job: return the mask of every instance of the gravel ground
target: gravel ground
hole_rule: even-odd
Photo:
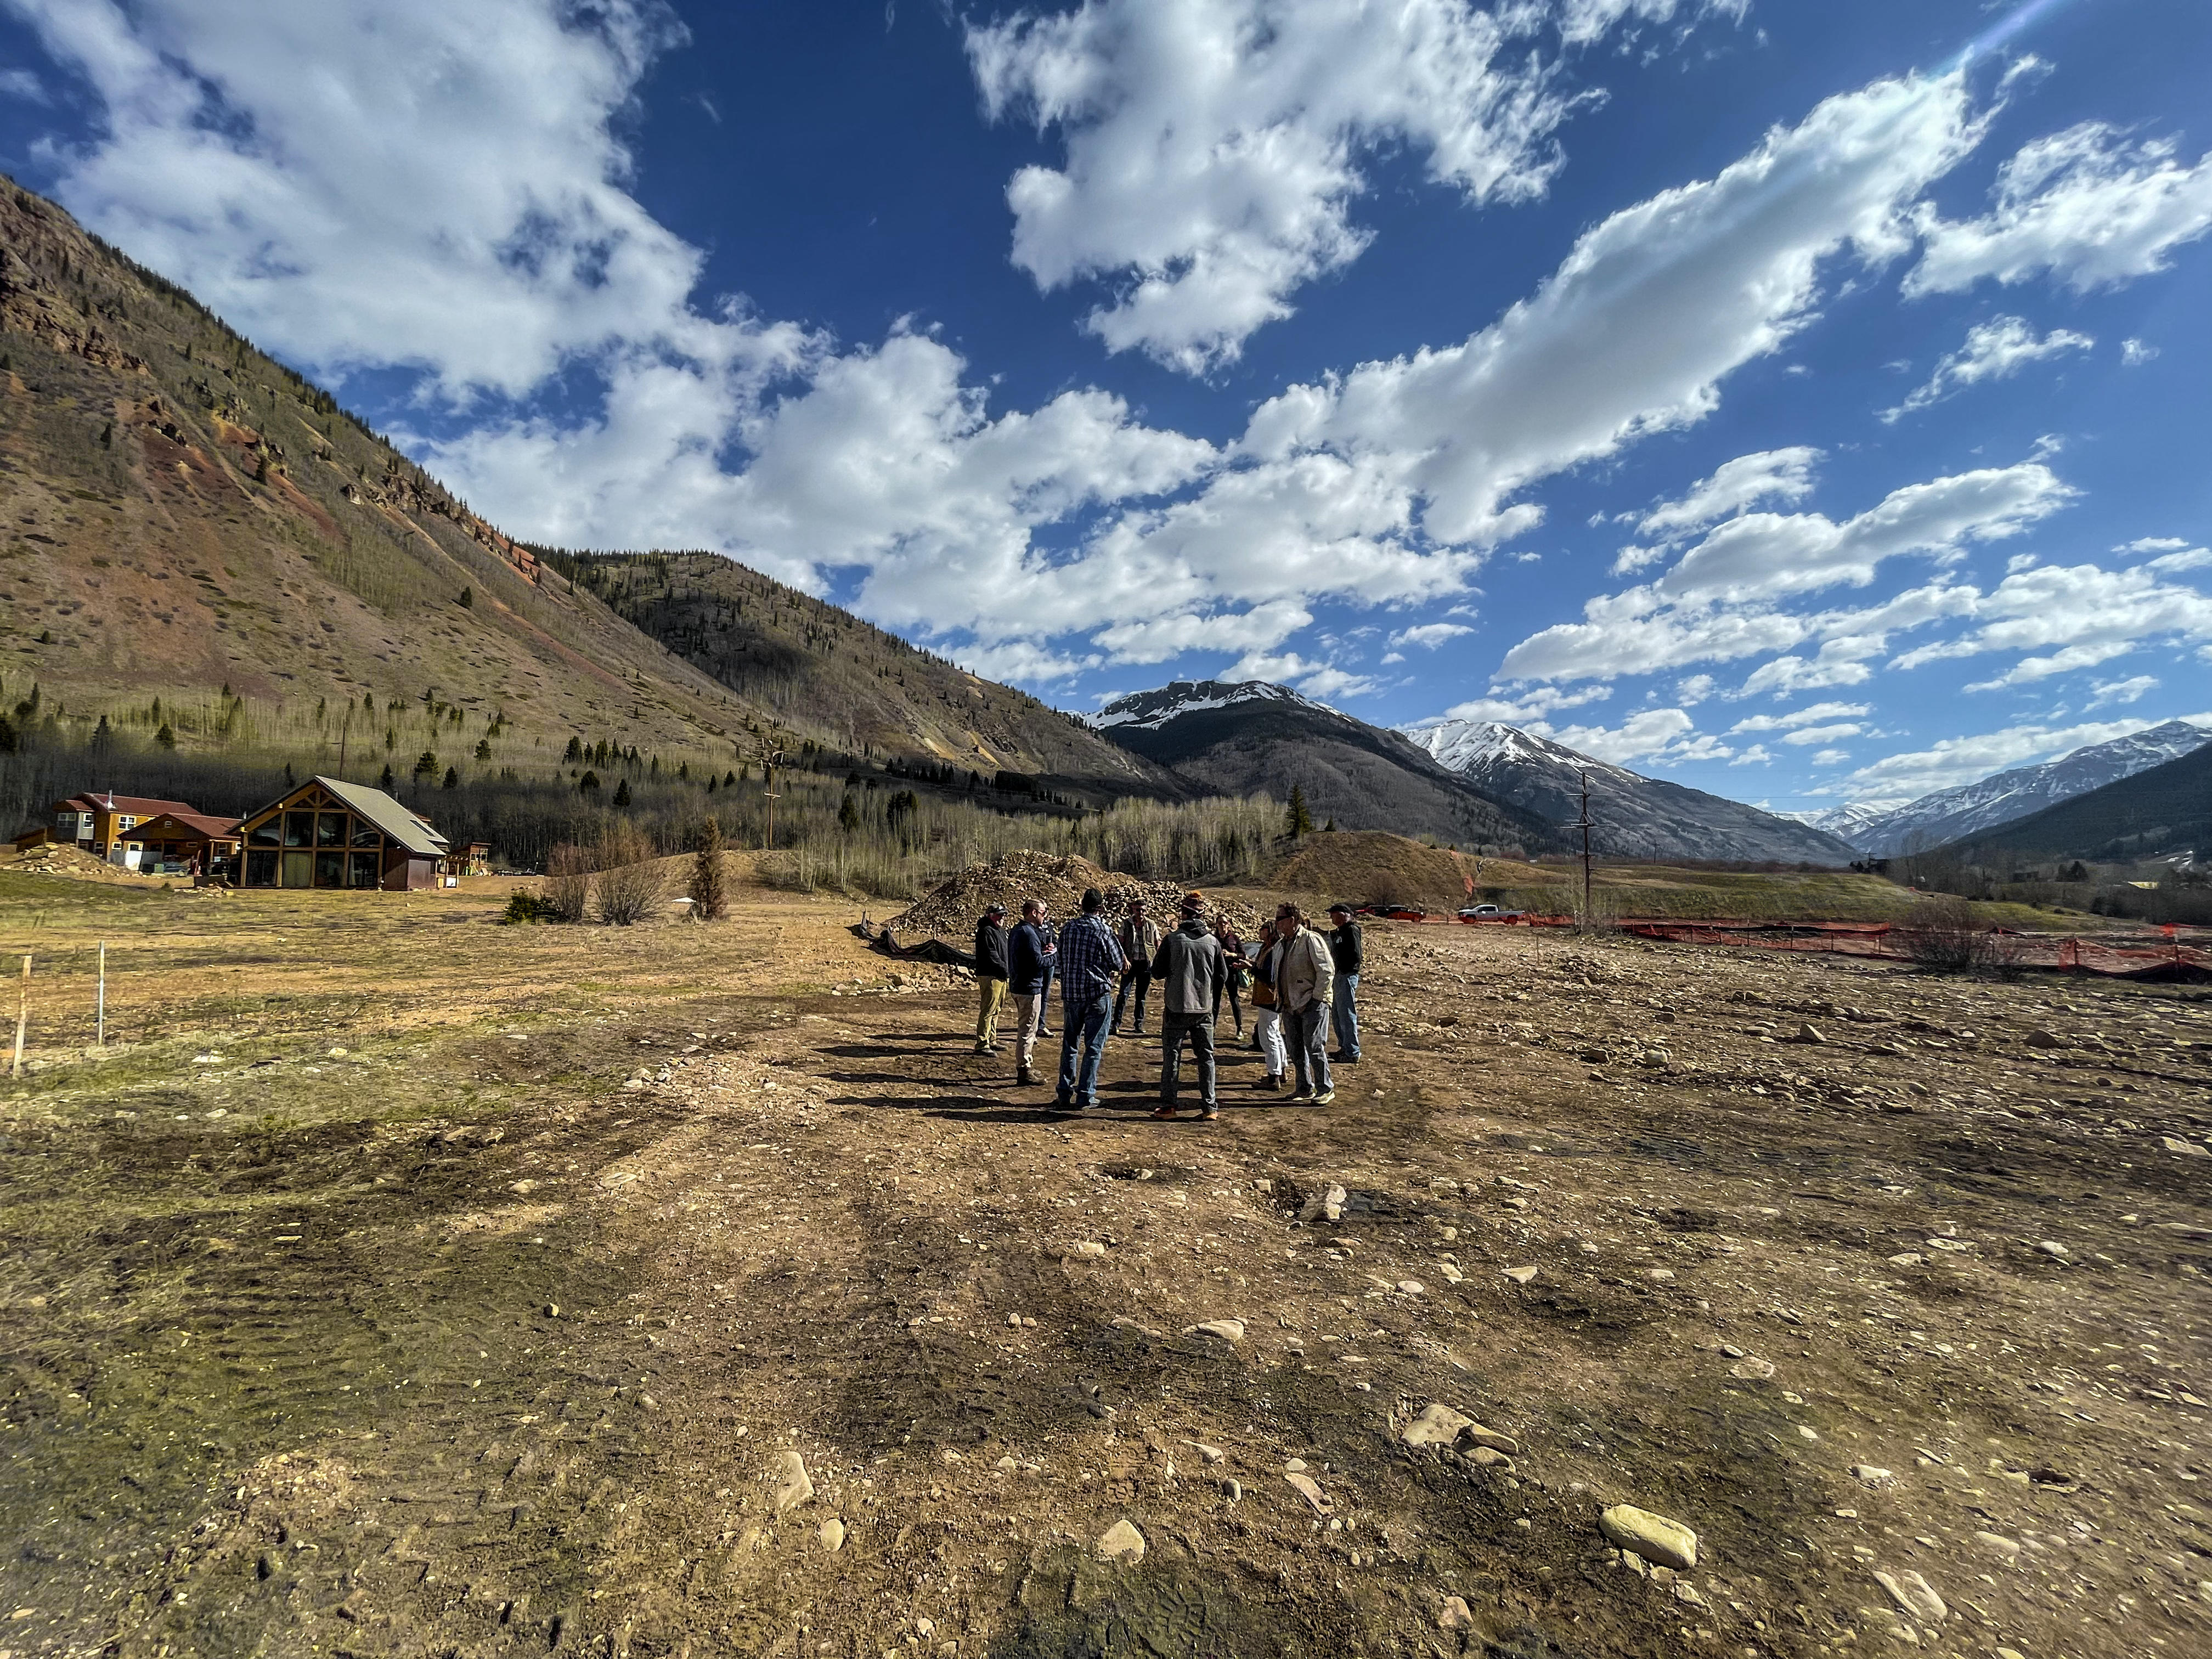
[[[2113,983],[1944,981],[1867,963],[1412,927],[1370,927],[1366,1055],[1321,1109],[1255,1091],[1255,1056],[1228,1054],[1218,1122],[1153,1121],[1146,1048],[1115,1042],[1099,1114],[1063,1119],[972,1046],[964,994],[865,956],[833,907],[781,901],[771,949],[681,994],[349,1052],[350,1106],[288,1123],[211,1105],[258,1086],[243,1057],[111,1092],[19,1098],[6,1128],[7,1483],[9,1652],[683,1655],[1806,1655],[1898,1650],[2033,1659],[2212,1650],[2206,1341],[2212,1018],[2197,991]],[[1629,1504],[1695,1534],[1695,1565],[1669,1566],[1673,1547]],[[749,893],[726,938],[766,937]]]

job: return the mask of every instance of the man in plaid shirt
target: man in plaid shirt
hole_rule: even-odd
[[[1102,915],[1104,898],[1094,887],[1082,894],[1080,915],[1063,926],[1058,937],[1056,963],[1063,995],[1062,1054],[1054,1105],[1060,1110],[1083,1110],[1096,1107],[1098,1073],[1113,1011],[1114,990],[1127,960]]]

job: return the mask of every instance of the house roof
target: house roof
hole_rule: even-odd
[[[356,813],[374,823],[387,840],[421,857],[443,857],[449,848],[447,840],[424,819],[383,791],[318,775],[252,814],[240,823],[257,819],[289,802],[309,789],[319,787]]]
[[[187,802],[113,794],[106,792],[86,792],[55,804],[52,811],[110,811],[142,819],[165,812],[190,813],[194,811]]]
[[[208,839],[237,839],[240,830],[240,820],[194,812],[173,811],[159,814],[134,826],[133,835],[147,839],[173,825],[191,835]]]

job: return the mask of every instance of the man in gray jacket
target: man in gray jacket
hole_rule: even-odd
[[[1334,975],[1333,958],[1325,937],[1306,926],[1297,906],[1286,903],[1278,909],[1277,933],[1285,940],[1275,964],[1275,987],[1281,1008],[1285,1036],[1296,1073],[1296,1086],[1289,1102],[1328,1104],[1335,1098],[1327,1048]]]
[[[1228,970],[1219,943],[1205,923],[1202,896],[1192,891],[1182,900],[1180,926],[1162,940],[1149,966],[1152,978],[1161,989],[1163,1052],[1159,1105],[1152,1116],[1170,1120],[1176,1116],[1182,1046],[1188,1036],[1197,1063],[1202,1118],[1211,1120],[1218,1116],[1216,1059],[1213,1036],[1213,1012]]]

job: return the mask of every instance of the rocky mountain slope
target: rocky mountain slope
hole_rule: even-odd
[[[2101,744],[2085,746],[2050,763],[2005,771],[1971,784],[1934,793],[1899,805],[1857,805],[1835,808],[1806,819],[1835,833],[1864,853],[1881,857],[1978,837],[1984,832],[2188,755],[2212,740],[2212,727],[2176,720]]]
[[[1849,845],[1829,833],[1746,805],[1662,780],[1647,778],[1516,727],[1493,722],[1449,720],[1405,728],[1408,736],[1435,759],[1486,793],[1553,823],[1563,824],[1579,817],[1581,778],[1589,779],[1592,849],[1612,858],[1847,864],[1854,855]]]
[[[240,736],[360,744],[380,739],[388,705],[450,708],[465,756],[482,738],[493,768],[554,761],[572,734],[647,749],[729,755],[807,739],[990,772],[1004,769],[1105,792],[1176,793],[1184,787],[1023,695],[979,680],[855,619],[709,554],[569,561],[505,537],[318,388],[264,356],[181,289],[89,235],[58,206],[0,179],[0,693],[10,710],[37,686],[40,708],[86,726],[106,712],[120,726],[158,705],[184,750]]]
[[[2180,757],[1948,845],[1942,850],[1976,865],[2039,864],[2077,859],[2094,863],[2167,859],[2212,852],[2212,744],[2201,743]]]
[[[1170,798],[1192,792],[1188,783],[1034,697],[984,679],[823,602],[715,553],[693,552],[548,556],[551,564],[614,611],[712,678],[785,720],[805,721],[847,752],[927,757],[990,775],[1000,769],[1051,779],[1054,786],[1097,796],[1139,793]]]
[[[1285,799],[1294,787],[1302,788],[1316,825],[1333,821],[1341,829],[1388,829],[1407,836],[1429,835],[1469,848],[1546,851],[1560,846],[1557,830],[1538,817],[1501,802],[1439,764],[1401,734],[1366,724],[1281,686],[1263,683],[1183,682],[1115,699],[1091,720],[1103,736],[1210,792],[1237,793],[1264,792]]]

